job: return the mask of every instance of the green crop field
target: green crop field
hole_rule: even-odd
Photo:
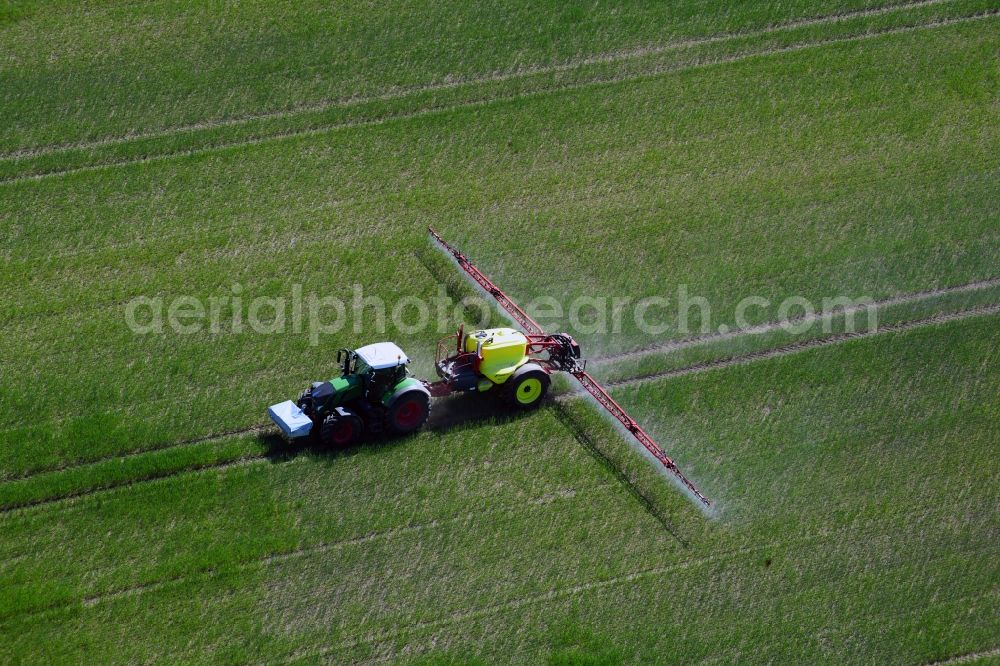
[[[1000,656],[1000,2],[981,0],[554,3],[228,3],[10,0],[0,7],[0,318],[0,662],[614,663],[988,663]],[[338,451],[286,444],[265,416],[266,407],[336,373],[335,349],[388,339],[408,350],[416,376],[432,379],[435,342],[477,309],[450,308],[421,326],[377,308],[478,293],[426,234],[431,224],[551,330],[572,331],[598,377],[714,503],[707,512],[562,377],[539,411],[512,415],[477,396],[440,398],[424,432]],[[217,303],[217,322],[137,332],[128,323],[140,301],[146,325],[178,298]],[[305,324],[268,310],[252,327],[251,300],[290,303],[298,293],[342,299],[346,312],[305,307]],[[659,297],[653,329],[633,316],[637,303]],[[841,297],[852,301],[822,313],[802,308]]]

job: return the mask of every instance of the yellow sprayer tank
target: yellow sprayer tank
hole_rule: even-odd
[[[528,340],[523,333],[511,328],[496,328],[476,331],[468,334],[465,340],[465,351],[474,353],[478,351],[481,357],[480,373],[496,384],[503,384],[514,371],[528,360],[526,349]]]

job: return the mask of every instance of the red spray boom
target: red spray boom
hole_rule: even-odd
[[[703,504],[711,507],[711,503],[681,471],[676,464],[653,439],[610,395],[585,369],[585,363],[571,360],[557,364],[553,363],[551,369],[565,371],[572,375],[588,393],[630,433]],[[429,232],[440,245],[453,256],[459,265],[479,286],[496,299],[498,303],[524,330],[527,334],[539,344],[549,344],[556,346],[564,339],[573,340],[564,334],[547,335],[538,323],[500,289],[463,254],[451,246],[432,228],[428,227]]]

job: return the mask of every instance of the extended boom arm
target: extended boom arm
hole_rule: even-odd
[[[428,227],[429,232],[440,245],[455,258],[459,265],[464,270],[488,293],[493,296],[509,315],[529,334],[541,335],[545,333],[540,326],[484,274],[470,262],[466,256],[449,245],[432,227]]]
[[[638,424],[583,367],[582,363],[567,370],[598,403],[616,419],[667,469],[700,501],[708,507],[711,503],[681,471],[676,464],[648,434]],[[466,256],[452,247],[433,229],[433,228],[428,227],[429,232],[440,245],[455,258],[461,268],[488,293],[494,297],[502,308],[531,336],[545,336],[542,327],[525,312],[484,274],[472,264]]]

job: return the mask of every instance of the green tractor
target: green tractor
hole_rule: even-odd
[[[289,440],[312,438],[316,443],[337,447],[348,447],[360,440],[365,433],[387,433],[393,435],[406,435],[422,428],[429,415],[431,394],[425,383],[410,376],[406,367],[410,360],[397,345],[391,342],[382,342],[364,346],[356,350],[342,349],[337,352],[337,362],[341,369],[341,376],[324,382],[314,382],[294,403],[290,400],[271,406],[267,412]]]
[[[418,431],[428,419],[431,399],[461,392],[500,394],[512,408],[523,410],[536,408],[541,404],[550,386],[550,374],[555,371],[581,371],[580,349],[569,335],[563,334],[527,335],[510,328],[494,328],[464,333],[464,327],[439,342],[435,365],[439,380],[431,384],[410,376],[407,370],[408,356],[393,342],[374,343],[355,350],[342,349],[336,354],[342,375],[329,381],[312,383],[295,402],[288,400],[268,408],[270,417],[291,441],[309,437],[319,444],[342,447],[354,444],[367,433],[399,436]]]

